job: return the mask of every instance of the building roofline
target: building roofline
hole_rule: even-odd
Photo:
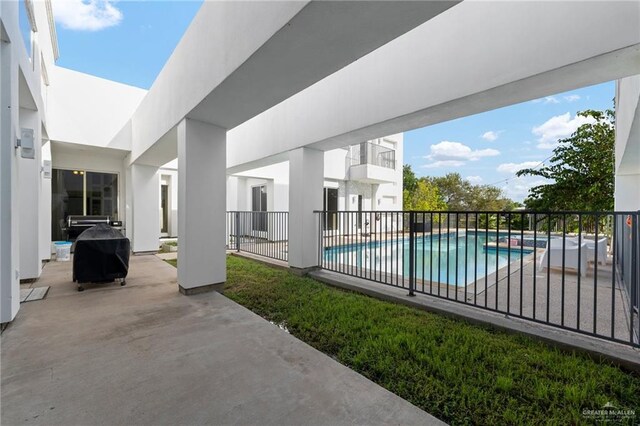
[[[45,0],[48,24],[49,24],[50,38],[53,50],[54,60],[57,60],[59,57],[59,52],[57,36],[51,1],[52,0]]]

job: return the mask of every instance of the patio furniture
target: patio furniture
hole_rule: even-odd
[[[575,242],[569,239],[565,239],[564,246],[562,238],[550,240],[549,244],[540,259],[538,266],[538,271],[548,267],[553,268],[563,268],[563,251],[564,253],[564,267],[579,272],[581,276],[586,276],[587,271],[588,253],[587,244],[583,242],[580,246]]]
[[[598,257],[597,261],[599,264],[606,265],[607,255],[607,238],[605,237],[598,240],[597,242],[594,240],[583,238],[582,237],[581,242],[586,244],[587,248],[588,262],[595,262],[595,250],[596,244],[598,250],[597,257]],[[566,239],[576,243],[578,243],[578,237],[574,237]]]

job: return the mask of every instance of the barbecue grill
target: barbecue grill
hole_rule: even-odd
[[[83,232],[87,229],[99,224],[103,224],[110,225],[116,228],[122,227],[122,222],[118,221],[112,221],[110,216],[104,216],[92,215],[88,216],[74,215],[69,215],[65,223],[66,227],[63,227],[63,231],[66,232],[69,241],[73,241]]]
[[[105,223],[100,223],[88,229],[78,236],[75,243],[75,251],[73,259],[73,281],[78,283],[78,291],[84,291],[82,283],[91,282],[111,282],[117,279],[121,280],[121,286],[126,284],[125,279],[128,273],[128,266],[130,251],[130,240],[123,236],[121,232]]]

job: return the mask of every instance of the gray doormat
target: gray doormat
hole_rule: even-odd
[[[23,303],[33,301],[40,300],[45,298],[49,290],[50,286],[45,286],[43,287],[39,287],[24,289],[20,289],[20,303]]]

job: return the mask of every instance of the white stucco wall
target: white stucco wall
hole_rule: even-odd
[[[48,134],[51,140],[105,147],[125,125],[146,94],[145,90],[56,66],[49,70],[50,78],[53,82],[49,88]],[[132,149],[124,143],[109,145],[114,148]]]
[[[615,159],[615,209],[619,211],[633,211],[640,210],[640,78],[640,74],[616,81],[616,136]]]
[[[388,171],[393,177],[393,182],[376,184],[357,182],[350,179],[350,152],[348,148],[341,148],[324,152],[324,188],[339,188],[338,209],[343,210],[357,210],[357,195],[364,195],[364,210],[398,210],[402,208],[402,174],[403,134],[401,133],[370,141],[396,150],[396,169],[392,171],[384,168],[384,177],[388,176]],[[258,185],[267,185],[269,211],[289,211],[289,161],[274,164],[245,171],[228,177],[227,196],[227,210],[251,210],[251,187]]]
[[[616,86],[616,136],[615,163],[616,173],[623,174],[640,173],[640,75],[636,75],[618,80]]]
[[[19,280],[35,278],[40,274],[42,259],[46,258],[46,251],[43,247],[41,208],[46,199],[41,193],[48,187],[41,177],[40,168],[42,157],[42,135],[46,133],[47,120],[46,113],[46,88],[41,77],[42,66],[48,67],[54,62],[49,29],[50,20],[44,2],[33,2],[33,11],[38,32],[31,33],[29,40],[24,41],[19,26],[19,9],[21,5],[18,1],[1,1],[0,6],[0,19],[2,29],[0,47],[0,137],[2,141],[0,155],[0,268],[0,323],[11,321],[19,310]],[[21,127],[34,129],[35,159],[21,159],[21,148],[15,149],[15,141],[19,136]],[[27,54],[25,42],[31,45],[31,55]]]
[[[229,132],[228,166],[233,173],[253,167],[252,162],[303,146],[326,150],[481,112],[544,96],[639,73],[638,46],[640,42],[640,2],[499,2],[465,1],[367,55]]]

